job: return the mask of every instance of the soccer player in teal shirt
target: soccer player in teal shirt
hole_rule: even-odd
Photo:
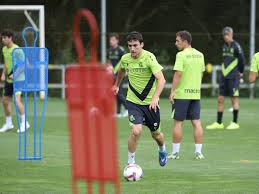
[[[176,33],[176,39],[175,46],[181,51],[177,53],[174,67],[175,73],[173,79],[172,87],[169,99],[172,104],[173,108],[173,117],[174,121],[173,132],[172,153],[167,158],[174,159],[180,159],[180,144],[182,137],[182,126],[184,120],[191,120],[194,130],[195,152],[195,159],[204,159],[202,152],[203,134],[203,130],[200,119],[200,109],[201,87],[202,78],[205,67],[204,58],[203,54],[191,46],[192,39],[191,34],[187,31],[180,31]]]
[[[129,120],[131,128],[131,132],[128,139],[128,164],[135,163],[135,154],[138,141],[142,131],[142,125],[146,125],[150,129],[152,137],[157,143],[159,147],[159,162],[162,167],[167,163],[167,154],[165,146],[164,134],[161,131],[159,103],[159,97],[164,87],[165,81],[162,71],[163,67],[158,63],[155,56],[150,52],[143,49],[144,44],[142,34],[138,32],[132,32],[128,34],[127,39],[128,46],[130,53],[123,55],[120,62],[120,67],[117,79],[113,88],[116,95],[118,92],[120,84],[127,71],[129,82],[129,86],[126,99],[126,104],[129,114]]]

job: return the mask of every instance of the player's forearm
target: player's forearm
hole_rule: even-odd
[[[242,64],[243,65],[239,65],[238,68],[240,73],[243,73],[244,71],[244,65]]]
[[[258,74],[255,72],[250,71],[249,76],[249,81],[250,83],[254,83],[256,80],[256,78]]]
[[[6,75],[6,65],[4,63],[2,75]]]
[[[245,63],[245,59],[243,55],[239,55],[238,60],[238,69],[240,73],[243,73],[244,71]]]
[[[166,82],[164,78],[165,77],[160,77],[162,78],[157,79],[157,86],[154,94],[153,97],[158,98],[159,98],[159,97],[162,92]]]
[[[121,83],[121,82],[123,79],[125,75],[125,70],[120,69],[118,72],[118,74],[117,78],[115,82],[115,85],[119,87]]]
[[[181,77],[181,72],[178,72],[176,71],[173,77],[172,85],[171,92],[172,93],[173,91],[174,93],[177,88],[179,84]]]

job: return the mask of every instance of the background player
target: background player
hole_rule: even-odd
[[[249,82],[253,83],[254,82],[256,81],[256,77],[258,76],[259,68],[259,52],[255,53],[257,54],[254,54],[251,65],[250,69],[249,78]]]
[[[111,33],[109,37],[109,41],[110,47],[108,51],[108,59],[110,63],[111,63],[114,70],[115,75],[115,79],[117,77],[117,73],[119,66],[119,62],[122,56],[126,53],[123,47],[119,46],[119,35],[115,33]],[[117,105],[117,117],[127,117],[128,115],[128,111],[126,107],[126,99],[124,93],[124,92],[122,85],[124,84],[121,84],[120,87],[118,94],[116,95]],[[122,104],[124,106],[125,110],[122,114],[121,112],[121,108]],[[122,83],[124,83],[125,79],[124,80],[123,78]]]
[[[222,69],[220,77],[219,89],[218,104],[217,121],[210,125],[205,128],[210,129],[223,129],[224,125],[222,122],[223,113],[224,109],[224,100],[226,96],[229,96],[231,99],[233,111],[233,120],[230,124],[226,129],[237,129],[240,127],[238,123],[239,101],[238,102],[239,90],[239,80],[243,77],[244,65],[244,54],[242,49],[238,42],[233,39],[233,29],[230,27],[225,27],[223,30],[223,38],[225,42],[223,49],[223,60]]]
[[[13,84],[12,65],[13,67],[12,60],[12,53],[13,49],[18,48],[18,45],[14,44],[14,33],[10,30],[6,30],[1,33],[2,40],[3,46],[2,51],[4,59],[4,66],[3,71],[1,77],[1,81],[4,81],[4,85],[2,101],[3,106],[6,119],[6,121],[0,130],[0,132],[5,132],[9,130],[14,128],[12,121],[12,106],[11,99],[13,95]],[[15,95],[16,100],[21,119],[21,123],[20,126],[21,130],[18,129],[17,132],[24,132],[25,130],[25,120],[24,107],[21,101],[21,92],[17,92]],[[26,126],[26,130],[30,127],[29,123],[27,121]]]
[[[118,93],[120,84],[126,72],[128,73],[129,85],[126,102],[129,113],[129,119],[131,127],[131,132],[128,141],[128,164],[135,163],[135,153],[138,141],[142,131],[142,125],[144,124],[150,129],[152,136],[159,146],[159,162],[162,167],[167,163],[167,154],[164,139],[164,135],[161,131],[159,104],[158,106],[159,97],[165,84],[165,80],[162,71],[163,67],[158,63],[155,56],[150,52],[143,49],[144,44],[142,34],[138,32],[132,32],[128,34],[127,39],[128,46],[130,53],[126,54],[121,58],[120,67],[115,85],[113,88],[115,93]]]
[[[180,144],[182,137],[182,125],[184,120],[191,120],[194,130],[195,152],[195,159],[205,159],[201,151],[202,150],[203,136],[203,130],[201,125],[200,116],[200,110],[201,84],[203,73],[205,69],[204,57],[202,53],[195,49],[191,45],[192,39],[191,34],[187,31],[180,31],[176,33],[176,40],[175,44],[177,49],[181,51],[177,53],[174,68],[175,72],[174,76],[170,95],[169,99],[172,104],[173,108],[173,116],[174,120],[173,133],[172,154],[167,157],[173,159],[179,159]]]

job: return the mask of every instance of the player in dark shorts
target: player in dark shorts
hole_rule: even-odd
[[[240,80],[243,76],[244,66],[245,60],[243,51],[241,47],[238,42],[233,39],[233,29],[230,27],[225,27],[223,30],[223,38],[225,42],[223,49],[223,57],[222,70],[220,76],[219,89],[218,104],[217,121],[206,127],[208,129],[224,129],[224,125],[222,121],[223,114],[224,108],[224,101],[225,97],[230,97],[231,99],[233,111],[233,121],[225,128],[230,130],[233,129],[239,129],[240,127],[238,123],[239,101],[238,102],[239,90],[239,84]]]
[[[20,129],[17,130],[17,132],[24,132],[25,130],[25,124],[27,130],[30,126],[27,120],[26,124],[25,121],[24,107],[22,103],[21,96],[21,92],[16,92],[15,95],[14,95],[13,90],[13,74],[12,67],[13,69],[12,58],[12,53],[14,49],[20,47],[13,42],[14,34],[11,30],[6,30],[1,33],[3,45],[2,51],[4,59],[4,66],[3,71],[1,77],[1,81],[4,81],[4,87],[2,101],[4,109],[6,120],[5,118],[5,122],[0,130],[1,133],[5,132],[14,128],[14,126],[12,122],[12,97],[14,96],[15,97],[20,115],[20,119],[21,121],[20,125]]]
[[[155,56],[150,52],[143,49],[144,44],[142,35],[138,32],[132,32],[128,34],[127,39],[128,46],[130,53],[123,55],[120,62],[120,67],[116,82],[113,88],[114,92],[118,93],[120,84],[127,71],[129,82],[129,86],[126,100],[129,113],[129,120],[131,128],[131,132],[128,141],[128,164],[135,163],[135,154],[138,141],[142,131],[142,125],[146,125],[150,129],[152,137],[157,143],[159,147],[159,162],[162,167],[167,163],[167,154],[165,146],[164,135],[161,131],[160,115],[158,102],[165,83],[165,80],[162,71],[163,67],[158,63]]]
[[[203,130],[201,125],[200,116],[200,109],[201,87],[202,76],[205,69],[204,57],[203,54],[191,46],[192,39],[191,34],[187,31],[180,31],[176,33],[176,39],[175,46],[181,51],[177,53],[174,68],[175,71],[173,80],[172,87],[169,99],[172,104],[173,117],[174,121],[173,131],[172,150],[171,154],[167,157],[170,159],[180,159],[180,145],[182,137],[182,126],[184,120],[191,120],[194,131],[195,151],[195,159],[204,159],[202,152],[203,134]]]

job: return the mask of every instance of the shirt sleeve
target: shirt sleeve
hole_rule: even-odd
[[[120,59],[125,53],[126,55],[126,52],[124,48],[122,47],[120,47]]]
[[[156,58],[152,53],[150,56],[149,54],[149,65],[153,74],[154,74],[162,70],[163,68],[158,62]]]
[[[121,60],[115,65],[114,70],[114,74],[115,74],[119,71],[120,67],[121,69],[125,69],[126,68],[121,65]]]
[[[183,62],[183,58],[180,53],[177,53],[175,62],[173,70],[178,71],[183,71],[183,65],[184,67],[183,63],[184,64]]]
[[[122,56],[126,53],[123,47],[119,47],[119,57],[120,61],[116,64],[115,63],[114,70],[115,75],[116,74],[120,68],[121,66],[121,60]]]
[[[235,50],[236,55],[238,59],[238,68],[240,73],[243,73],[244,72],[245,60],[244,53],[241,47],[238,43],[236,43]]]
[[[122,57],[121,59],[116,66],[118,66],[118,70],[120,68],[125,69],[126,68],[126,64],[124,60],[123,59]]]
[[[251,68],[250,66],[250,71],[254,72],[258,72],[259,70],[259,62],[256,57],[255,54],[252,59]]]

